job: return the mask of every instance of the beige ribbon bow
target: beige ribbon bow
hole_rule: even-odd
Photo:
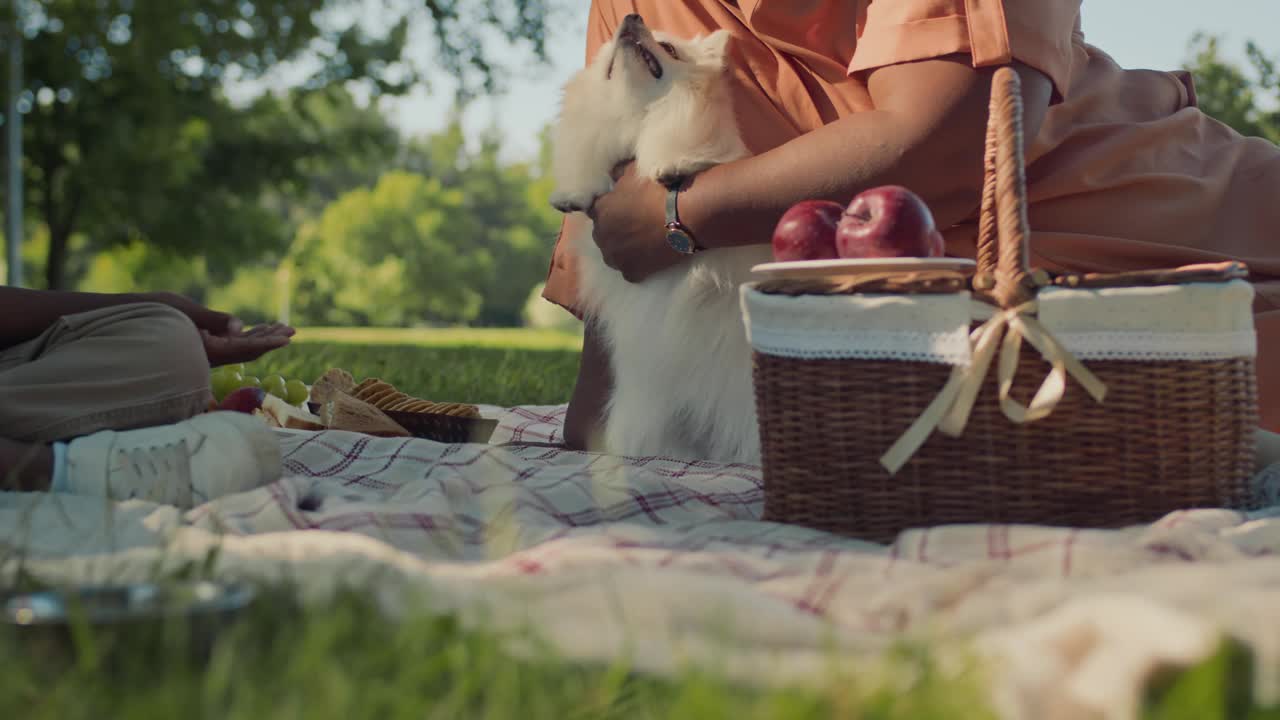
[[[956,438],[962,434],[998,346],[1001,350],[997,371],[1000,406],[1005,416],[1015,424],[1029,423],[1049,416],[1065,394],[1067,374],[1071,375],[1098,403],[1104,401],[1107,387],[1055,339],[1035,317],[1039,304],[1033,300],[1014,308],[1003,310],[981,302],[971,301],[971,318],[985,322],[970,334],[972,357],[969,365],[955,367],[946,385],[913,424],[882,457],[880,463],[893,475],[917,452],[935,429]],[[1052,368],[1029,404],[1024,406],[1010,396],[1024,338],[1032,344]]]

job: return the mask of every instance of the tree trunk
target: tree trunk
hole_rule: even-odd
[[[66,270],[68,256],[68,249],[70,234],[70,228],[62,228],[50,227],[50,240],[45,271],[46,288],[50,290],[65,290]]]
[[[74,232],[83,194],[73,190],[66,200],[67,207],[64,215],[60,219],[53,197],[53,182],[46,184],[46,195],[44,204],[46,225],[49,231],[50,241],[45,272],[46,288],[50,290],[65,290],[67,282],[67,270],[70,248],[70,239]]]

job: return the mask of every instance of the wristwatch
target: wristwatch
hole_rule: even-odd
[[[674,183],[668,186],[668,192],[666,204],[666,239],[669,246],[677,252],[685,255],[689,255],[704,250],[697,242],[691,230],[680,221],[678,210],[678,197],[681,183]]]

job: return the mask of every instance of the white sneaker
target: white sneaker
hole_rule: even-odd
[[[258,417],[234,412],[215,412],[201,415],[177,424],[127,431],[104,431],[75,440],[69,444],[67,452],[67,488],[70,493],[103,496],[118,500],[137,498],[161,504],[190,508],[219,497],[257,488],[279,480],[282,472],[279,443],[273,432]]]

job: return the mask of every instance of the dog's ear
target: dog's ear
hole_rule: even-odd
[[[696,41],[699,64],[721,67],[725,65],[728,54],[728,46],[731,39],[731,33],[727,30],[721,29]]]

